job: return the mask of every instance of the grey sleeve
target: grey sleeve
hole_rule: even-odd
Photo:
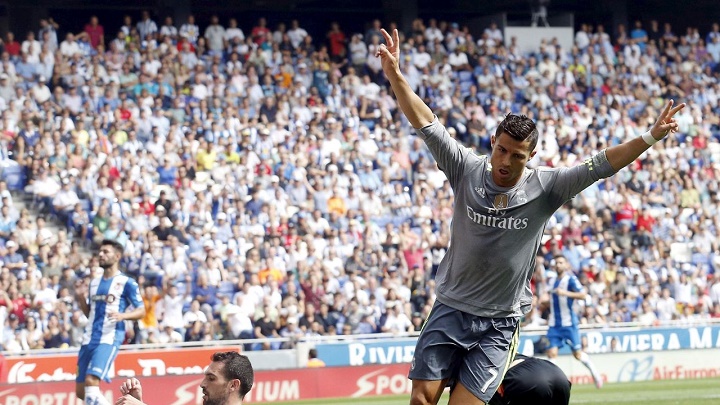
[[[452,188],[455,188],[464,171],[464,166],[463,162],[471,151],[467,148],[462,146],[454,139],[449,134],[444,126],[441,124],[436,116],[432,123],[422,128],[416,130],[417,135],[424,140],[434,158],[436,159],[439,169],[444,172],[448,179]]]
[[[611,166],[607,159],[605,150],[603,150],[584,161],[583,163],[571,168],[563,168],[551,171],[554,173],[553,180],[550,186],[550,193],[557,206],[561,205],[595,182],[601,179],[613,176],[616,172]]]

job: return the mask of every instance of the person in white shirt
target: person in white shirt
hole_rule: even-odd
[[[183,315],[183,322],[186,328],[190,328],[194,322],[199,321],[204,324],[208,322],[207,316],[200,309],[200,304],[198,300],[193,300],[191,304],[190,310]]]
[[[442,31],[437,27],[437,21],[434,19],[429,19],[428,26],[425,30],[424,35],[427,42],[431,43],[435,42],[436,39],[443,40],[444,38]]]
[[[41,277],[39,281],[40,286],[33,299],[33,306],[36,308],[43,307],[47,312],[52,312],[55,307],[56,302],[58,301],[57,294],[54,289],[50,288],[48,284],[48,279],[45,277]]]
[[[82,53],[80,47],[75,40],[74,34],[68,33],[65,40],[60,44],[60,51],[62,55],[67,58],[73,57],[76,54]]]
[[[174,330],[181,331],[184,335],[184,329],[186,324],[184,316],[182,312],[186,296],[180,295],[177,286],[171,285],[166,291],[166,293],[158,303],[158,308],[162,309],[159,313],[163,323],[165,325],[171,326]],[[200,311],[200,314],[204,315],[205,314]],[[187,291],[191,288],[188,286]]]
[[[229,27],[225,31],[224,37],[227,43],[231,43],[237,38],[241,42],[245,40],[245,35],[241,28],[238,27],[237,20],[234,18],[230,18],[229,23]]]
[[[32,188],[33,192],[37,197],[42,198],[46,198],[50,199],[54,197],[59,191],[61,187],[55,179],[51,177],[49,177],[47,171],[42,171],[39,178],[33,183]],[[46,201],[51,203],[51,200]]]
[[[484,32],[487,33],[489,38],[495,41],[496,44],[501,44],[503,41],[503,36],[502,31],[498,28],[497,23],[493,21],[488,28],[485,29]]]
[[[244,297],[240,296],[236,296],[236,304],[228,304],[225,310],[227,315],[227,323],[233,338],[247,339],[254,337],[254,329],[252,324],[251,313],[247,311],[242,304]]]
[[[141,21],[137,23],[136,27],[140,35],[141,41],[145,41],[148,35],[158,32],[157,24],[150,18],[150,14],[147,10],[142,12],[142,17]]]
[[[468,71],[472,70],[469,64],[468,58],[466,53],[461,51],[456,47],[450,55],[449,54],[448,62],[452,67],[453,71],[458,71],[463,70]]]
[[[580,30],[576,33],[575,38],[575,45],[581,50],[583,50],[589,46],[590,42],[590,38],[587,32],[587,28],[586,24],[582,24]]]
[[[174,329],[172,325],[164,323],[162,326],[162,330],[159,333],[157,339],[157,343],[165,344],[172,343],[183,343],[184,339],[183,335],[178,332],[178,331]]]
[[[189,15],[186,23],[182,25],[179,32],[180,36],[185,37],[191,44],[196,44],[199,36],[199,27],[195,23],[195,19],[193,15]]]
[[[27,35],[26,40],[22,42],[21,49],[21,54],[27,54],[29,59],[33,61],[37,61],[41,50],[41,43],[35,39],[35,35],[31,30]]]
[[[178,29],[174,26],[173,21],[171,16],[166,16],[164,25],[160,28],[160,35],[164,37],[169,37],[175,40],[178,35]]]
[[[359,69],[367,62],[368,50],[367,46],[363,40],[362,42],[362,34],[356,34],[352,36],[351,41],[349,45],[349,50],[351,57],[351,61],[352,65]]]
[[[400,305],[399,305],[394,302],[389,303],[390,307],[388,310],[388,315],[384,324],[381,329],[384,333],[397,333],[408,332],[412,330],[412,323],[405,313],[401,311]]]
[[[214,54],[218,54],[221,53],[225,45],[225,29],[219,23],[218,17],[214,14],[211,18],[211,24],[206,28],[204,36],[206,38],[209,50]]]
[[[672,320],[677,313],[677,308],[675,299],[671,296],[669,288],[663,288],[661,297],[657,300],[656,309],[659,321],[667,321]]]
[[[68,179],[63,179],[61,190],[54,196],[52,203],[55,210],[56,214],[62,223],[66,222],[69,216],[74,209],[75,204],[80,202],[78,195],[71,187],[71,185]]]
[[[40,76],[38,80],[31,90],[31,95],[33,99],[38,105],[42,104],[50,99],[52,95],[50,90],[46,84],[46,76]]]
[[[287,34],[294,49],[298,47],[308,35],[307,31],[299,26],[298,20],[293,20],[291,23],[291,27]]]
[[[425,44],[418,44],[417,52],[413,54],[412,58],[412,62],[415,67],[420,71],[424,70],[429,65],[432,60],[432,58],[426,50]]]

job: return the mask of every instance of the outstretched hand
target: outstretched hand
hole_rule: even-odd
[[[678,125],[676,121],[673,117],[676,113],[684,108],[687,104],[682,103],[674,107],[673,108],[674,100],[669,100],[656,122],[650,130],[652,136],[657,140],[661,140],[671,132],[678,132]]]
[[[400,40],[398,30],[394,28],[392,38],[390,35],[385,29],[381,29],[381,32],[385,40],[386,44],[382,44],[377,48],[375,56],[381,58],[381,63],[383,70],[386,74],[398,68],[399,60]]]
[[[135,378],[129,378],[119,387],[120,391],[123,396],[127,396],[128,395],[133,397],[138,400],[142,401],[142,388],[141,384],[139,380]]]

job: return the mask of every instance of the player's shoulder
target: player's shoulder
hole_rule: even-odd
[[[138,286],[138,284],[136,280],[132,277],[128,275],[123,273],[119,273],[116,277],[119,277],[119,281],[127,285],[134,286]]]
[[[464,147],[470,151],[468,155],[468,163],[469,163],[483,167],[487,167],[489,163],[488,155],[478,153],[470,148]]]
[[[532,172],[532,174],[541,179],[548,178],[556,175],[562,168],[551,167],[547,166],[540,166],[526,169]]]

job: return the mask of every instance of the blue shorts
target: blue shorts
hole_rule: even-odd
[[[561,348],[564,344],[568,344],[573,352],[580,351],[582,348],[578,327],[559,327],[555,326],[548,329],[547,337],[549,341],[549,348]]]
[[[78,367],[76,381],[78,383],[84,383],[87,375],[93,375],[106,382],[110,382],[108,375],[115,359],[118,353],[118,346],[107,344],[93,344],[91,345],[85,345],[81,346],[78,356]]]
[[[519,318],[486,318],[462,312],[436,301],[418,339],[409,375],[409,379],[435,381],[448,379],[449,383],[459,382],[474,395],[486,403],[490,401],[502,380],[508,365],[512,360],[518,347],[519,331]]]

